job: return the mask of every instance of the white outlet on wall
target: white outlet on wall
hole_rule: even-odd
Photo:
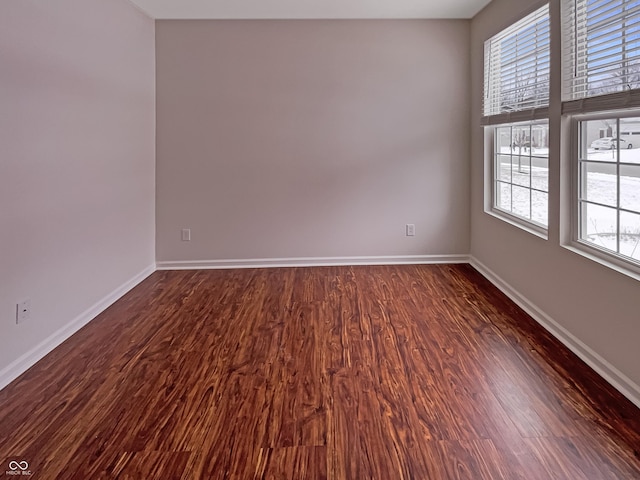
[[[406,236],[415,236],[415,224],[406,224]]]
[[[191,239],[191,230],[187,228],[181,230],[181,237],[182,241],[190,241]]]
[[[26,320],[29,320],[31,315],[31,299],[27,298],[16,304],[16,322],[17,324],[21,323]]]

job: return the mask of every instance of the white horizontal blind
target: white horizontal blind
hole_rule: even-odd
[[[483,124],[496,124],[548,117],[549,92],[550,38],[549,15],[548,4],[517,22],[485,42]]]
[[[590,112],[640,106],[640,0],[563,0],[565,45],[564,58],[564,76],[563,113]]]

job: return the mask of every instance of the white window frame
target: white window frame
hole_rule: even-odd
[[[640,117],[640,109],[622,110],[593,113],[577,114],[570,117],[571,162],[570,203],[570,237],[567,242],[562,243],[564,247],[578,254],[609,268],[636,279],[640,280],[640,260],[636,260],[585,240],[581,238],[582,221],[581,216],[581,194],[580,183],[581,175],[580,170],[582,161],[581,156],[581,122],[603,119],[622,119],[632,117]],[[618,206],[610,207],[619,210]]]
[[[525,25],[529,16],[533,20],[547,17],[549,34],[551,35],[550,3],[540,4],[529,13],[520,17],[509,26],[485,42],[485,60],[482,117],[482,123],[484,127],[485,149],[485,169],[484,212],[527,232],[544,239],[548,240],[548,227],[531,219],[519,216],[515,213],[504,210],[497,205],[497,196],[496,189],[498,178],[496,178],[496,162],[497,156],[495,138],[497,128],[504,127],[514,127],[541,122],[549,122],[549,109],[548,105],[550,94],[549,90],[546,103],[537,102],[532,107],[508,112],[494,112],[487,117],[487,101],[494,106],[495,100],[491,95],[496,93],[495,89],[490,80],[496,76],[496,72],[492,70],[496,66],[487,57],[490,52],[489,43],[495,39],[516,32],[519,25]],[[547,218],[549,218],[548,185],[547,186]],[[551,45],[548,45],[549,52],[551,56]],[[550,89],[550,82],[547,78],[547,84]],[[531,184],[527,189],[531,190]]]
[[[551,46],[550,3],[545,3],[517,20],[484,42],[482,125],[497,124],[503,124],[549,118],[550,84],[550,60]],[[542,40],[546,37],[538,37],[537,24],[532,22],[539,22],[546,18],[547,22],[546,29],[548,35],[547,44],[548,57],[546,61],[547,71],[547,78],[539,78],[540,59],[544,59],[546,55],[532,56],[528,49],[534,45],[538,46],[538,40]],[[522,90],[532,90],[536,93],[545,83],[548,90],[545,99],[532,99],[516,98],[507,103],[507,110],[501,104],[501,89],[505,88],[509,92],[516,97],[522,94]],[[496,54],[491,47],[497,48],[498,54],[503,54],[501,42],[511,38],[516,35],[516,51],[524,56],[515,56],[512,52],[514,48],[506,52],[508,61],[504,65],[496,60]],[[514,72],[512,77],[507,76],[507,84],[502,83],[503,67]],[[527,34],[522,37],[518,37],[529,28],[534,28],[535,34],[527,38]],[[515,67],[515,59],[522,64],[520,69]],[[534,75],[535,81],[530,83],[531,78],[527,79],[526,75]],[[525,38],[522,44],[518,43],[517,38]],[[544,50],[535,48],[535,53],[544,52]],[[523,85],[518,86],[518,77]]]
[[[490,138],[486,138],[490,145],[490,161],[488,166],[490,187],[486,190],[491,191],[488,197],[489,201],[486,206],[486,211],[492,215],[542,238],[548,239],[548,227],[541,223],[537,222],[531,218],[520,216],[513,212],[499,208],[498,201],[497,183],[502,183],[524,189],[529,190],[530,196],[530,209],[533,208],[531,204],[532,200],[532,192],[537,191],[547,194],[547,219],[548,217],[548,205],[549,185],[547,182],[547,191],[540,190],[532,186],[531,181],[528,187],[511,182],[504,182],[500,180],[497,170],[497,163],[499,155],[504,155],[496,150],[496,137],[498,129],[505,128],[529,127],[539,124],[546,124],[548,129],[548,119],[494,125],[485,128]],[[530,162],[532,157],[531,147],[530,147],[529,156]],[[547,154],[547,170],[549,159]]]
[[[562,136],[570,141],[568,169],[570,179],[562,181],[562,188],[568,188],[568,196],[561,191],[561,196],[567,200],[568,223],[565,219],[561,227],[565,233],[560,237],[562,246],[582,256],[625,275],[640,280],[640,262],[634,259],[588,241],[581,239],[581,207],[580,188],[582,159],[580,129],[581,122],[603,119],[622,119],[630,117],[640,117],[640,88],[606,93],[594,93],[590,97],[584,89],[586,63],[582,60],[578,66],[576,51],[587,52],[588,46],[575,46],[575,39],[586,39],[586,27],[586,9],[574,10],[582,0],[562,0],[562,16],[564,21],[562,62],[563,80],[563,90],[562,107],[563,120],[568,126],[568,131],[563,129]],[[579,16],[576,21],[579,26],[570,22],[573,15]],[[637,20],[638,8],[634,6],[633,12]],[[618,204],[615,211],[620,211]]]

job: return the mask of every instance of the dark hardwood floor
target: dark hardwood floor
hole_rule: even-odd
[[[0,478],[15,478],[7,474],[9,461],[28,462],[33,479],[324,479],[494,479],[557,480],[640,479],[640,411],[595,374],[468,265],[343,267],[157,272],[0,393]]]

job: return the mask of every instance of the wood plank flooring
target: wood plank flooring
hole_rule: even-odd
[[[468,265],[341,267],[156,272],[0,393],[0,478],[15,478],[7,473],[9,461],[28,462],[33,479],[366,479],[389,480],[428,479],[492,479],[557,480],[640,479],[640,411],[595,374]]]

